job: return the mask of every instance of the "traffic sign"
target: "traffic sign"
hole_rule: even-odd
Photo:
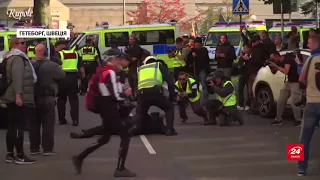
[[[233,0],[233,14],[236,15],[248,15],[249,13],[249,0]]]

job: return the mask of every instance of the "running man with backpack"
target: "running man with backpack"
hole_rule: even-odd
[[[123,53],[115,53],[112,51],[107,51],[104,55],[104,61],[106,62],[103,68],[97,70],[96,74],[91,79],[89,85],[89,90],[86,96],[86,106],[89,111],[100,114],[103,123],[104,131],[102,136],[98,140],[98,142],[90,146],[79,154],[73,157],[73,163],[76,169],[77,174],[80,174],[84,159],[90,154],[102,146],[108,143],[111,137],[111,131],[115,129],[117,130],[121,140],[119,151],[119,155],[117,167],[114,173],[114,177],[135,177],[137,174],[125,168],[125,164],[130,142],[130,134],[126,118],[121,118],[119,110],[119,105],[125,102],[125,96],[131,96],[132,94],[131,88],[123,89],[123,88],[119,80],[117,79],[116,72],[119,72],[130,63],[130,59],[128,55]]]

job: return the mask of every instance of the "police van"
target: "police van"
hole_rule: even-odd
[[[177,36],[178,38],[179,29],[176,25],[177,22],[175,20],[171,20],[163,24],[135,25],[111,26],[106,22],[101,23],[100,27],[89,29],[80,34],[75,40],[71,43],[70,48],[80,50],[86,43],[86,39],[93,39],[101,54],[112,47],[110,47],[111,42],[116,42],[120,50],[124,51],[125,47],[128,46],[129,36],[134,35],[137,37],[138,43],[141,47],[149,51],[153,55],[160,59],[164,60],[167,64],[169,68],[173,68],[173,60],[168,57],[168,51],[171,49],[175,49],[175,40]]]
[[[209,55],[209,57],[211,61],[211,69],[216,69],[217,67],[217,62],[214,61],[215,57],[215,51],[217,46],[220,41],[220,36],[225,33],[228,37],[229,42],[233,47],[234,45],[236,55],[239,57],[242,49],[242,40],[240,34],[240,27],[242,26],[246,26],[248,30],[248,31],[260,33],[258,32],[261,31],[266,30],[266,26],[264,21],[251,21],[241,22],[241,25],[240,22],[216,22],[213,26],[209,31],[206,39],[204,43],[204,46],[208,49]],[[237,62],[238,59],[234,61]]]
[[[8,28],[6,25],[2,24],[0,24],[0,63],[1,61],[2,63],[4,54],[10,50],[9,46],[9,42],[11,38],[16,37],[16,33],[17,29],[28,28],[33,28],[31,29],[40,28],[42,29],[46,27],[44,24],[38,24],[34,23],[29,26],[26,26],[25,23],[16,23],[14,24],[13,24],[12,28]],[[36,42],[41,43],[45,45],[47,48],[47,57],[50,57],[50,43],[55,40],[54,39],[44,38],[26,38],[25,41],[26,39],[27,46],[33,45],[35,41]]]
[[[309,30],[317,27],[316,26],[314,23],[310,22],[299,22],[297,23],[287,23],[283,24],[285,25],[283,29],[284,29],[284,36],[283,43],[284,47],[287,47],[288,43],[288,34],[291,30],[291,27],[296,26],[299,34],[300,39],[299,40],[300,42],[298,47],[306,49],[307,47],[307,41],[309,34]],[[277,23],[276,25],[268,30],[270,38],[273,39],[277,36],[281,36],[281,23]]]

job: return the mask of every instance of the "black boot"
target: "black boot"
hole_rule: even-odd
[[[83,160],[81,159],[77,156],[73,156],[72,159],[73,164],[75,168],[77,176],[79,174],[81,174],[82,170],[82,168]]]
[[[137,174],[129,170],[124,167],[125,168],[117,169],[116,169],[114,173],[114,177],[136,177],[137,175]]]

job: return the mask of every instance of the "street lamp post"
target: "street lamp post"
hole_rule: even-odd
[[[126,0],[123,0],[123,25],[125,25],[126,21]]]

